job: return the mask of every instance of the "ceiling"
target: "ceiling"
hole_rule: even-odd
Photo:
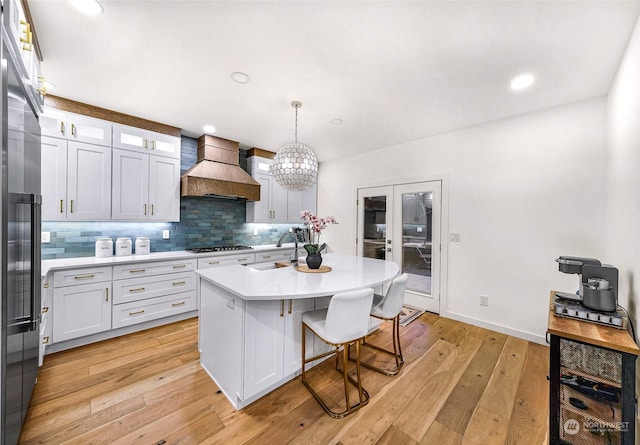
[[[101,0],[105,13],[95,18],[84,16],[64,0],[28,0],[43,56],[44,75],[56,85],[51,94],[183,128],[183,135],[199,137],[205,124],[215,125],[217,136],[241,142],[241,147],[258,147],[274,151],[294,139],[295,110],[289,105],[294,99],[303,102],[298,118],[298,140],[314,149],[320,162],[386,147],[485,122],[605,95],[609,90],[640,12],[640,1],[405,1],[273,1],[180,1]],[[530,89],[514,93],[509,88],[510,78],[526,71],[538,79]],[[251,80],[245,84],[235,83],[229,75],[237,70],[248,74]],[[343,119],[341,126],[329,123],[334,119]]]

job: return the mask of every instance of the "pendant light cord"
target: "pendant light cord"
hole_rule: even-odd
[[[296,145],[297,143],[297,132],[298,114],[298,107],[295,107],[295,129],[294,138]]]

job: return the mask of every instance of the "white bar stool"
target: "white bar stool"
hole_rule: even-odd
[[[335,418],[342,418],[352,413],[368,403],[370,394],[362,387],[360,373],[360,342],[368,332],[370,311],[373,300],[373,289],[364,289],[359,291],[346,292],[334,295],[331,299],[328,308],[319,310],[305,312],[302,316],[302,382],[329,415]],[[345,411],[336,412],[331,410],[311,386],[306,378],[305,365],[320,358],[336,354],[336,370],[340,371],[338,364],[338,353],[341,347],[343,351],[343,369],[342,369],[345,399]],[[314,334],[335,349],[310,358],[306,358],[305,344],[306,340],[306,328],[310,329]],[[356,380],[349,376],[347,368],[350,343],[356,343]],[[359,402],[352,406],[349,397],[349,382],[358,389]]]
[[[393,351],[388,350],[378,346],[366,342],[366,336],[362,345],[393,356],[395,360],[395,368],[391,369],[384,369],[363,361],[361,364],[365,367],[389,376],[394,376],[398,374],[402,368],[404,363],[400,340],[399,321],[402,310],[404,295],[409,275],[405,273],[394,279],[385,296],[375,294],[370,314],[373,317],[393,322],[392,331]]]

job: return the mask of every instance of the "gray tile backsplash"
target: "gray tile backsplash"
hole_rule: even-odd
[[[108,222],[42,222],[42,231],[50,232],[51,242],[42,245],[42,255],[43,259],[91,256],[95,255],[95,242],[98,237],[110,237],[115,241],[119,237],[130,237],[134,243],[137,236],[145,236],[151,238],[151,252],[171,251],[203,246],[240,244],[249,245],[275,244],[280,236],[290,228],[292,224],[254,224],[245,222],[245,210],[246,206],[244,202],[205,197],[182,197],[181,202],[181,222],[173,223]],[[181,173],[185,173],[196,161],[197,139],[182,137]],[[246,168],[245,152],[241,150],[240,165]],[[170,239],[162,240],[162,230],[170,230]],[[253,234],[256,228],[259,235]]]

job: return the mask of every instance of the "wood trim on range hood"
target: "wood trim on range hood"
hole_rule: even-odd
[[[205,135],[198,138],[198,162],[181,176],[181,196],[209,196],[254,201],[260,201],[260,184],[239,166],[239,143],[221,138]]]

